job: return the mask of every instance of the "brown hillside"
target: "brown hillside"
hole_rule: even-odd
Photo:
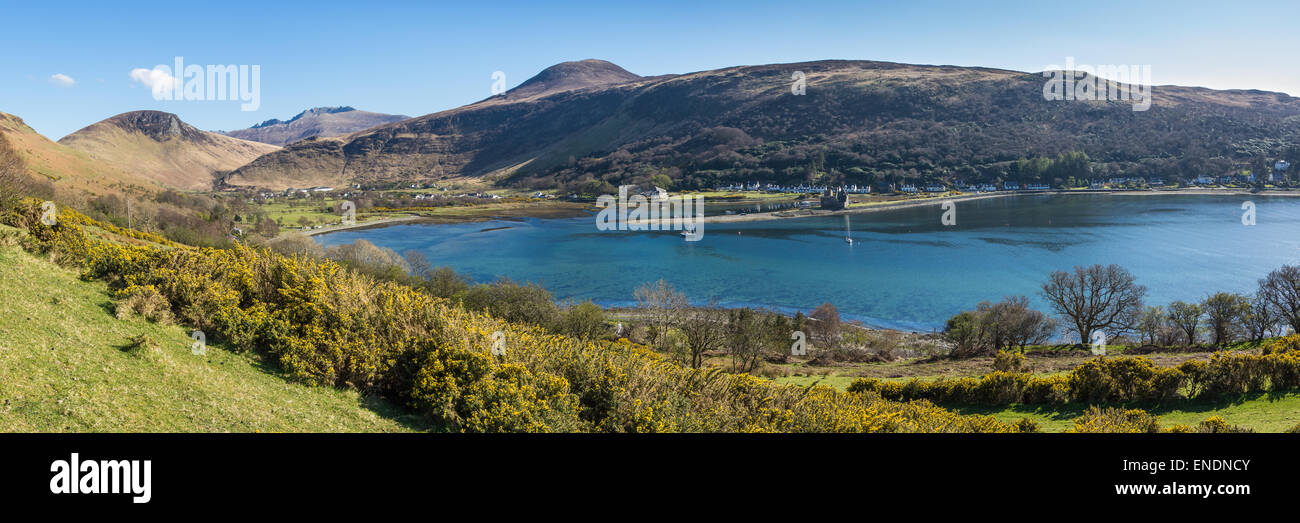
[[[91,158],[108,166],[135,173],[169,187],[190,190],[203,190],[212,188],[214,174],[235,169],[264,154],[278,150],[277,146],[243,140],[200,130],[183,122],[174,114],[157,111],[137,111],[121,114],[86,127],[61,139],[59,143],[86,154]]]

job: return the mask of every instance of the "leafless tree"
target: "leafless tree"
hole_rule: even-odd
[[[1039,311],[1030,308],[1028,298],[1024,296],[1012,296],[1004,299],[999,305],[999,315],[1005,326],[1007,346],[1015,346],[1023,351],[1026,346],[1044,343],[1048,341],[1057,330],[1058,326],[1056,321]]]
[[[652,345],[658,346],[666,339],[668,330],[673,325],[679,322],[685,309],[690,305],[685,295],[675,290],[673,286],[661,279],[655,282],[643,284],[634,290],[634,297],[638,303],[638,307],[643,311],[652,327],[650,335]]]
[[[1143,341],[1148,344],[1159,344],[1161,332],[1165,327],[1168,321],[1162,306],[1148,306],[1140,313],[1136,327],[1142,337]]]
[[[733,371],[742,373],[751,371],[756,368],[764,352],[778,343],[785,343],[789,335],[788,324],[778,315],[743,308],[728,310],[727,333],[729,348],[733,363]]]
[[[1199,304],[1176,301],[1170,304],[1168,308],[1168,318],[1171,323],[1186,336],[1188,346],[1195,345],[1201,317],[1204,312]]]
[[[1277,328],[1278,318],[1275,312],[1264,297],[1260,294],[1256,294],[1250,302],[1249,306],[1243,315],[1242,323],[1251,340],[1258,342],[1268,337]]]
[[[693,308],[686,311],[680,325],[685,338],[688,351],[689,364],[693,368],[700,368],[703,362],[703,355],[705,351],[721,347],[727,340],[727,315],[725,311],[718,308],[711,303],[708,307]]]
[[[1214,345],[1219,346],[1230,343],[1236,340],[1241,327],[1242,316],[1250,309],[1250,301],[1246,297],[1232,293],[1220,292],[1207,297],[1204,301],[1202,307],[1204,309],[1213,338]]]
[[[826,348],[838,347],[841,336],[841,321],[836,307],[830,303],[824,303],[813,311],[809,316],[809,333],[812,339],[820,346]]]
[[[1142,300],[1147,288],[1135,283],[1135,277],[1122,267],[1113,264],[1108,266],[1074,267],[1073,272],[1059,271],[1053,272],[1042,286],[1042,293],[1058,314],[1068,319],[1084,344],[1089,342],[1094,331],[1102,330],[1112,338],[1133,328],[1142,307]]]
[[[1259,281],[1259,291],[1281,321],[1285,321],[1296,332],[1300,332],[1300,266],[1283,266]]]

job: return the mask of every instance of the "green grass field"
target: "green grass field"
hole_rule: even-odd
[[[339,213],[324,210],[325,207],[335,208],[340,201],[336,199],[327,199],[323,201],[297,200],[289,200],[282,199],[269,203],[260,204],[258,208],[266,213],[268,217],[277,221],[285,228],[299,228],[299,219],[305,217],[313,223],[331,223],[340,221],[342,217]],[[362,216],[358,216],[358,221],[364,221]]]
[[[194,355],[186,328],[153,324],[139,317],[118,320],[104,284],[80,281],[76,274],[9,245],[0,248],[0,340],[0,432],[253,432],[387,432],[429,429],[390,404],[347,391],[309,387],[284,380],[268,365],[210,344],[205,355]],[[131,339],[143,335],[152,341],[143,347],[131,348]]]
[[[1178,424],[1193,426],[1212,416],[1220,416],[1230,424],[1252,428],[1258,432],[1282,432],[1300,423],[1300,391],[1283,394],[1260,393],[1213,401],[1174,401],[1161,404],[1140,403],[1123,406],[1131,408],[1139,408],[1159,417],[1162,425],[1166,427]],[[1074,427],[1073,420],[1083,414],[1089,405],[1071,403],[1066,405],[1014,405],[993,407],[958,405],[940,405],[958,413],[988,415],[1005,422],[1015,422],[1025,417],[1039,422],[1044,432],[1061,432]],[[844,390],[858,377],[831,375],[827,376],[793,376],[776,378],[776,382],[805,386],[815,383]],[[886,379],[886,381],[906,381],[910,378]],[[1099,405],[1118,407],[1122,405]]]
[[[1282,432],[1300,423],[1300,391],[1281,394],[1260,393],[1213,401],[1175,401],[1162,404],[1132,404],[1125,407],[1139,408],[1159,417],[1161,425],[1166,427],[1178,424],[1193,426],[1211,416],[1220,416],[1230,424],[1251,428],[1258,432]],[[1068,404],[1063,406],[1015,405],[1003,407],[981,407],[945,406],[952,410],[965,414],[980,414],[989,415],[1002,421],[1013,422],[1022,418],[1028,418],[1039,422],[1043,431],[1057,433],[1074,427],[1072,419],[1081,416],[1088,405]]]

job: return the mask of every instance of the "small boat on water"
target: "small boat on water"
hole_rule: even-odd
[[[851,236],[850,220],[848,215],[846,213],[845,217],[846,233],[845,240],[847,244],[851,245],[853,244],[853,240]]]

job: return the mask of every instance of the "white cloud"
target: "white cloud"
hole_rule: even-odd
[[[49,81],[53,84],[62,87],[72,87],[76,82],[73,78],[61,73],[57,73],[49,76]]]
[[[153,69],[135,68],[128,74],[132,80],[151,88],[155,99],[162,99],[163,94],[173,89],[180,80],[172,76],[169,69],[163,66]]]

